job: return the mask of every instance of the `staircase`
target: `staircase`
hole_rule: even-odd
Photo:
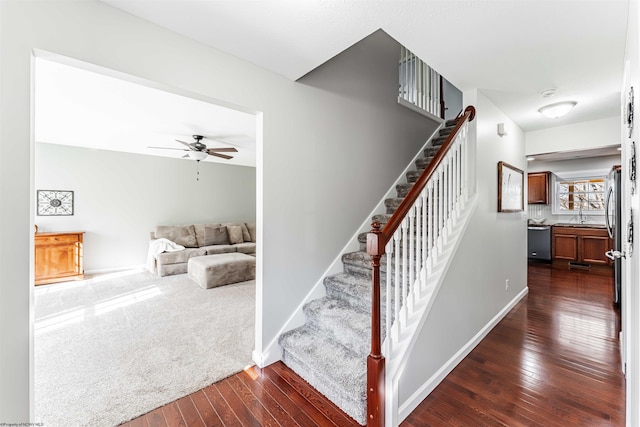
[[[283,350],[283,362],[360,424],[367,424],[367,357],[371,349],[372,266],[371,257],[366,251],[367,233],[359,235],[360,251],[347,253],[342,256],[343,272],[325,277],[323,281],[327,296],[309,302],[303,307],[307,322],[302,326],[282,334],[278,341]],[[385,200],[386,212],[375,216],[371,219],[384,227],[422,173],[429,165],[456,125],[457,120],[450,120],[441,128],[437,137],[433,138],[424,151],[423,156],[415,161],[415,169],[406,174],[406,182],[396,186],[397,197]],[[395,284],[401,282],[397,274],[389,280],[391,288],[381,287],[381,324],[385,324],[387,315],[386,304],[395,304],[398,299],[401,306],[405,293],[394,292]],[[381,283],[386,281],[386,255],[381,260]],[[387,335],[383,327],[382,340]],[[398,262],[392,258],[392,264]],[[391,314],[391,323],[395,320]]]

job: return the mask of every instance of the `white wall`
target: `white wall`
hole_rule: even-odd
[[[638,253],[638,244],[640,225],[640,191],[636,188],[635,192],[631,194],[630,177],[630,171],[628,167],[631,156],[631,142],[635,140],[637,148],[640,134],[640,100],[640,3],[636,0],[631,0],[629,4],[629,17],[627,29],[627,39],[625,55],[625,66],[623,82],[621,90],[621,105],[625,105],[628,101],[627,95],[632,86],[634,90],[634,128],[630,138],[627,125],[621,125],[621,138],[623,147],[622,190],[624,195],[622,199],[622,208],[623,224],[627,224],[631,220],[630,213],[633,209],[633,216],[634,242],[635,250],[629,255],[629,245],[623,243],[623,251],[628,253],[627,257],[622,260],[622,327],[624,336],[623,345],[623,351],[626,357],[626,404],[627,426],[640,426],[640,286],[640,257]],[[622,242],[627,241],[628,232],[623,226]]]
[[[299,84],[93,0],[79,1],[27,1],[5,0],[0,3],[0,187],[0,348],[0,420],[7,422],[27,421],[29,417],[31,302],[34,201],[31,86],[32,56],[35,50],[53,52],[153,82],[163,89],[175,88],[261,112],[264,124],[256,174],[258,203],[256,207],[258,228],[258,301],[262,324],[256,342],[258,353],[267,345],[353,233],[418,150],[415,142],[392,138],[396,129],[387,126],[386,112],[372,106],[365,101]],[[359,112],[357,120],[350,120],[349,112]]]
[[[74,216],[36,216],[35,221],[41,231],[84,231],[84,267],[86,272],[120,269],[145,264],[150,232],[158,225],[235,221],[255,222],[256,200],[255,168],[200,161],[200,181],[196,181],[197,163],[192,160],[150,156],[42,143],[37,143],[35,153],[35,189],[74,190]]]
[[[525,155],[531,155],[563,151],[582,150],[601,147],[619,145],[620,143],[619,133],[621,120],[620,115],[616,115],[607,118],[534,131],[526,132],[525,137],[526,144]]]
[[[560,174],[564,172],[592,171],[606,171],[605,175],[611,170],[614,165],[621,165],[621,160],[620,156],[600,156],[600,157],[576,159],[552,161],[539,161],[535,160],[528,163],[528,172],[534,172],[549,171],[555,174]],[[552,204],[547,205],[537,205],[539,204],[528,205],[528,218],[546,218],[545,223],[551,224],[556,223],[577,223],[579,219],[578,215],[553,215],[552,210]],[[604,215],[586,215],[584,219],[586,223],[601,224],[605,223]],[[550,186],[551,195],[550,200],[552,199],[553,193],[553,181],[551,181]]]
[[[524,132],[493,104],[481,91],[464,92],[464,105],[475,105],[477,112],[476,119],[469,125],[475,129],[477,137],[477,187],[479,205],[464,236],[417,343],[399,384],[399,402],[401,406],[405,404],[418,404],[421,399],[420,390],[424,383],[444,365],[481,330],[527,286],[526,235],[525,213],[497,213],[497,170],[499,160],[526,171],[524,152]],[[509,134],[501,138],[496,134],[497,123],[505,123]],[[505,279],[509,279],[509,290],[505,291]]]

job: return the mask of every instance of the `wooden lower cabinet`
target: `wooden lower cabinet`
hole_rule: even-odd
[[[554,226],[552,232],[552,254],[553,260],[561,260],[598,265],[612,265],[611,261],[605,256],[605,252],[612,248],[613,242],[609,237],[606,229],[600,228],[576,227],[568,227]]]
[[[47,232],[47,233],[35,233],[35,252],[34,256],[35,262],[35,284],[37,285],[77,279],[81,279],[84,277],[83,264],[83,232]]]

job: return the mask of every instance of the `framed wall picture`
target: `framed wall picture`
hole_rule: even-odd
[[[524,211],[524,197],[523,193],[524,179],[524,172],[502,161],[498,163],[498,212],[520,212]]]
[[[37,190],[37,216],[69,216],[74,214],[74,191],[50,190]]]

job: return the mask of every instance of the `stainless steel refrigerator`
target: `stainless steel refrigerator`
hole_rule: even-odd
[[[609,186],[605,202],[605,219],[609,235],[613,240],[613,248],[608,254],[614,251],[622,251],[621,213],[621,170],[620,166],[615,166],[609,174],[608,178]],[[619,305],[622,297],[621,290],[621,265],[622,261],[620,257],[615,257],[614,261],[614,281],[615,287],[614,302]]]

